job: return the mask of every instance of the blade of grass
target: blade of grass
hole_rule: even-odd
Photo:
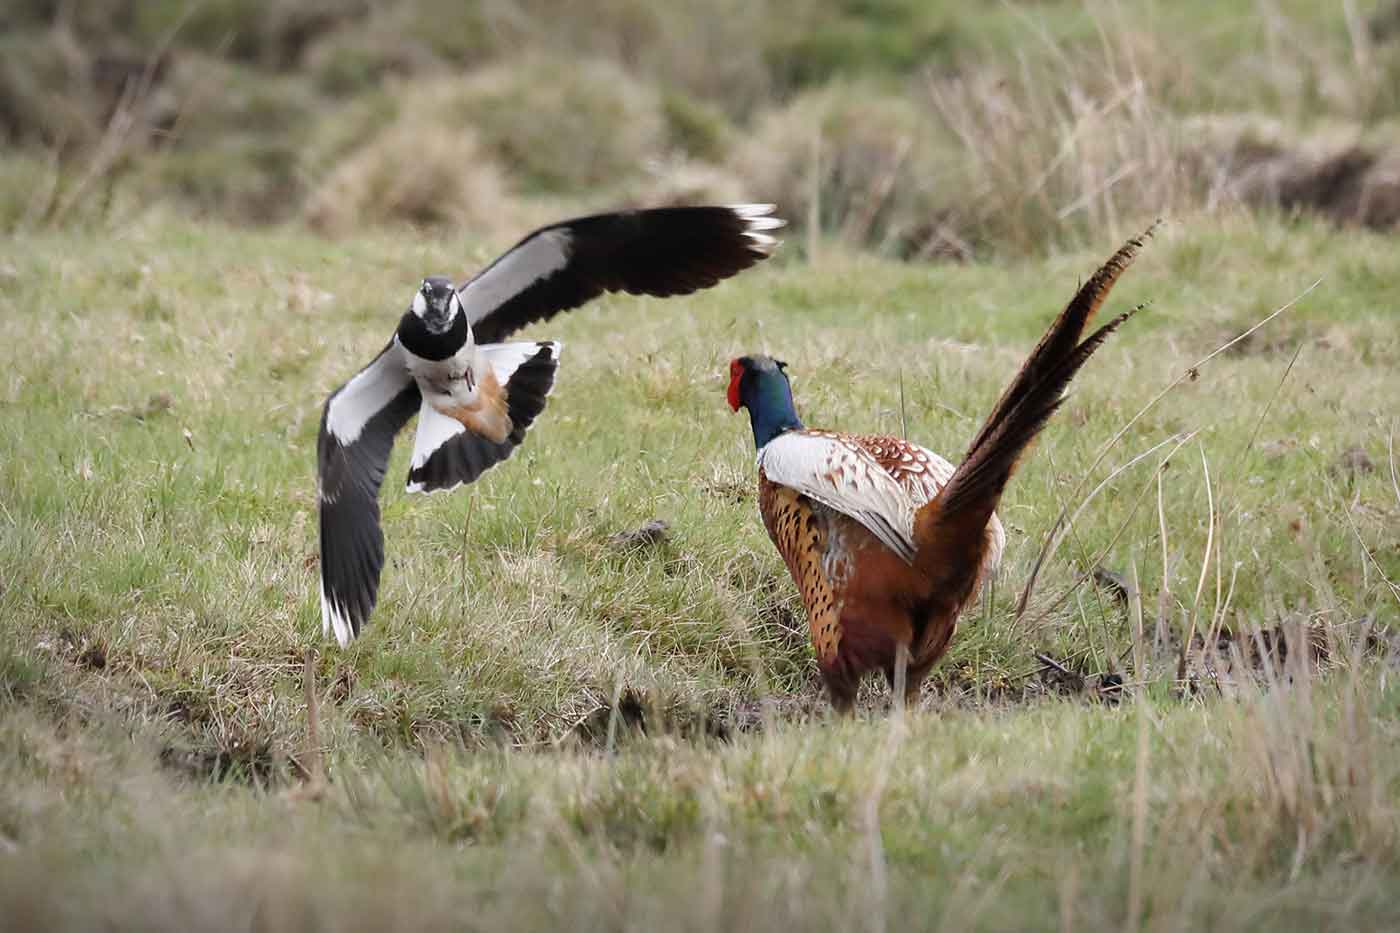
[[[1304,299],[1324,281],[1325,277],[1319,277],[1300,293],[1240,334],[1215,349],[1187,368],[1137,412],[1105,443],[1093,461],[1084,471],[1084,477],[1069,498],[1074,499],[1107,454],[1124,437],[1128,430],[1170,393],[1184,382],[1199,377],[1199,368],[1250,336]],[[1039,568],[1049,559],[1058,544],[1067,513],[1063,510],[1052,525],[1042,549],[1043,555],[1038,558],[1017,602],[1016,612],[1018,616],[1025,611],[1037,580]]]

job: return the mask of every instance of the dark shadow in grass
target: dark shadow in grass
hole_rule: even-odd
[[[621,692],[616,704],[603,703],[575,727],[574,734],[584,745],[601,748],[606,747],[611,726],[614,739],[624,734],[643,734],[647,732],[647,714],[648,698],[640,692],[630,688]]]
[[[745,734],[758,733],[774,722],[791,723],[823,718],[828,715],[828,701],[816,677],[810,683],[811,689],[800,693],[771,695],[763,698],[739,699],[731,703],[708,706],[678,703],[669,698],[630,688],[622,691],[616,706],[604,702],[574,728],[572,736],[582,746],[601,750],[608,748],[610,726],[613,746],[644,737],[671,736],[687,741],[709,740],[726,742]]]
[[[585,747],[605,749],[609,746],[609,730],[614,745],[646,736],[670,735],[686,741],[714,740],[724,742],[742,734],[758,732],[772,719],[794,721],[822,714],[826,698],[820,693],[769,697],[762,700],[741,700],[729,705],[704,706],[678,703],[668,698],[629,688],[622,692],[615,706],[604,702],[574,728],[572,737]]]
[[[88,645],[76,656],[76,663],[80,666],[90,670],[103,670],[107,667],[108,655],[106,645],[99,641]]]
[[[0,700],[7,700],[17,702],[25,700],[36,694],[45,677],[45,671],[42,664],[24,655],[7,650],[0,650]]]
[[[668,539],[670,525],[665,519],[653,518],[636,528],[616,533],[608,538],[608,545],[617,552],[626,553],[663,545]]]
[[[286,775],[269,741],[262,739],[243,739],[223,748],[191,748],[169,745],[160,749],[159,760],[162,766],[194,780],[213,782],[229,781],[266,787],[284,782]]]
[[[1372,41],[1378,43],[1385,43],[1393,40],[1400,39],[1400,0],[1391,0],[1391,2],[1383,4],[1371,14],[1367,21],[1367,28]]]

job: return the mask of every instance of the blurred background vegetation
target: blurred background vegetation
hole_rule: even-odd
[[[1400,2],[1007,0],[983,5],[936,0],[716,0],[702,4],[668,0],[7,0],[0,8],[0,231],[127,224],[155,211],[244,224],[302,224],[333,237],[374,225],[465,226],[485,236],[506,235],[567,210],[704,200],[773,199],[794,222],[793,250],[831,239],[896,257],[953,259],[1043,252],[1115,240],[1157,214],[1248,209],[1319,212],[1341,223],[1388,229],[1400,222]]]

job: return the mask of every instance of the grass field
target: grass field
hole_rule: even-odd
[[[1373,928],[1400,920],[1400,700],[1391,645],[1400,599],[1400,487],[1393,444],[1400,395],[1399,256],[1389,238],[1302,221],[1232,216],[1168,222],[1117,288],[1111,306],[1151,303],[1091,361],[1002,501],[1009,548],[997,585],[969,615],[916,710],[894,721],[873,684],[854,721],[827,718],[795,592],[757,517],[750,429],[723,404],[725,362],[744,351],[774,352],[789,361],[800,411],[810,425],[901,432],[955,459],[1043,327],[1089,272],[1139,226],[1106,231],[1090,251],[993,264],[899,265],[828,248],[806,257],[795,250],[710,292],[670,302],[613,297],[525,333],[566,343],[552,404],[515,457],[469,489],[431,498],[403,494],[408,452],[397,451],[383,495],[388,559],[379,608],[364,639],[342,652],[318,635],[314,439],[323,397],[379,350],[421,274],[466,272],[509,243],[380,231],[332,244],[289,228],[249,233],[157,214],[119,233],[65,231],[6,241],[0,288],[0,913],[15,929],[526,929],[767,929],[776,915],[811,928]],[[1057,516],[1140,455],[1089,502],[1041,571],[1024,614],[1014,607]],[[308,743],[303,657],[313,647],[323,788]],[[609,539],[656,517],[671,523],[665,543],[621,551]],[[1297,302],[1132,418],[1202,359],[1297,297]],[[1122,601],[1085,574],[1100,565],[1135,583]],[[1098,701],[1105,674],[1122,677],[1121,702]],[[1072,671],[1051,679],[1037,652]],[[1198,633],[1178,681],[1180,644]]]

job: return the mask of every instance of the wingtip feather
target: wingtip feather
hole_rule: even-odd
[[[788,224],[784,218],[772,216],[777,207],[774,203],[730,204],[729,209],[744,222],[743,234],[751,249],[767,257],[781,244],[781,240],[764,232],[781,229]]]
[[[346,648],[355,636],[354,628],[351,622],[327,596],[326,592],[322,589],[320,595],[322,614],[322,637],[333,633],[338,645],[342,648]]]
[[[744,233],[745,238],[749,240],[750,248],[765,255],[769,255],[782,242],[773,236],[747,229]]]
[[[747,218],[747,229],[751,231],[761,231],[779,229],[787,225],[787,221],[785,219],[773,216],[759,216],[761,217]]]
[[[743,218],[752,218],[770,214],[776,209],[776,203],[760,202],[744,203],[727,205],[728,209]]]

